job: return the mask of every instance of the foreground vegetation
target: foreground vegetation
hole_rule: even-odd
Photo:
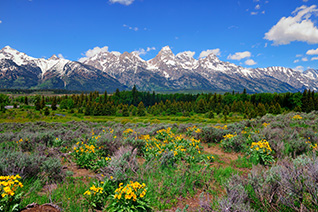
[[[40,204],[53,203],[67,211],[130,211],[223,211],[285,211],[317,211],[318,170],[316,157],[318,138],[318,114],[314,111],[310,113],[290,113],[282,115],[267,115],[257,119],[249,119],[227,124],[205,122],[198,125],[187,123],[131,123],[78,121],[66,122],[51,122],[0,123],[0,179],[12,179],[16,176],[17,183],[0,182],[0,200],[2,207],[0,211],[18,210],[33,202]]]

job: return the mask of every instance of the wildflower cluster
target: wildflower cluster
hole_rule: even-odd
[[[265,128],[270,125],[270,123],[267,123],[265,122],[261,125],[264,126]]]
[[[96,135],[92,130],[92,136],[91,138],[86,140],[86,141],[77,142],[73,149],[72,155],[73,155],[75,159],[78,166],[91,169],[96,170],[101,167],[107,166],[111,159],[110,157],[102,157],[102,150],[103,146],[98,147],[96,143],[101,136],[102,135]]]
[[[308,141],[304,142],[309,145],[310,145],[311,150],[316,151],[318,150],[318,146],[317,143],[313,144],[310,140],[310,137],[308,137]]]
[[[93,187],[89,187],[91,188],[85,192],[84,195],[88,195],[88,196],[92,195],[96,195],[97,193],[101,193],[102,195],[103,191],[103,188],[101,187],[95,187],[95,185],[91,186]]]
[[[157,158],[157,159],[171,155],[171,157],[168,157],[170,161],[170,165],[179,160],[184,160],[190,163],[191,162],[201,159],[201,156],[199,157],[202,148],[200,140],[192,138],[187,138],[182,135],[176,135],[171,132],[171,128],[166,129],[158,130],[156,136],[150,137],[152,136],[146,135],[140,136],[140,139],[144,140],[146,143],[144,150],[144,154],[147,161],[153,158]]]
[[[250,154],[251,158],[254,163],[260,163],[264,165],[272,164],[271,163],[275,161],[272,155],[271,156],[272,150],[268,142],[264,139],[263,139],[257,142],[252,142],[250,149]]]
[[[236,131],[234,134],[225,134],[227,135],[223,136],[225,141],[227,139],[232,139],[233,137],[237,136],[237,135]]]
[[[138,137],[146,142],[145,146],[143,150],[144,154],[146,160],[150,160],[154,158],[160,159],[162,165],[173,165],[175,162],[183,160],[189,163],[194,162],[202,161],[202,160],[206,161],[206,157],[201,154],[202,144],[201,146],[201,141],[192,137],[190,138],[186,137],[183,135],[177,135],[171,132],[171,127],[166,129],[159,130],[155,136],[145,135]],[[210,160],[213,160],[212,156]]]
[[[113,195],[113,203],[109,205],[108,210],[109,211],[150,211],[152,210],[146,197],[147,189],[145,184],[144,183],[140,184],[138,181],[134,182],[130,181],[129,183],[124,186],[124,184],[120,183],[118,188],[115,191],[115,195]]]
[[[114,199],[116,199],[120,200],[122,197],[128,200],[133,199],[131,200],[136,201],[138,196],[142,199],[145,195],[147,191],[145,188],[146,187],[144,183],[142,185],[140,184],[141,183],[129,181],[131,182],[124,187],[123,188],[123,183],[120,183],[119,186],[115,191]],[[142,193],[141,191],[142,189]]]
[[[84,192],[84,197],[86,200],[87,205],[91,208],[97,209],[101,209],[105,206],[107,199],[107,198],[113,191],[114,190],[113,185],[113,181],[107,179],[104,181],[97,181],[93,183],[93,184],[88,190]]]
[[[241,133],[242,134],[246,134],[249,133],[245,130],[242,130]]]
[[[216,125],[211,127],[214,127],[212,128],[218,129],[227,130],[227,125],[222,126]]]
[[[188,136],[192,136],[196,133],[197,134],[201,132],[201,129],[196,126],[192,126],[194,127],[188,127],[186,130],[186,135]]]
[[[89,144],[84,143],[84,141],[80,142],[77,142],[75,146],[73,148],[73,155],[76,160],[77,165],[84,168],[89,168],[94,169],[95,167],[96,162],[98,158],[98,156],[96,152],[96,148],[95,144],[94,139],[91,139],[86,141]]]
[[[257,150],[256,151],[260,150],[267,153],[268,154],[269,154],[273,151],[272,150],[268,142],[264,139],[260,140],[262,141],[254,142],[253,141],[250,148],[253,150]]]
[[[299,115],[296,115],[291,118],[294,120],[301,120],[303,118]]]
[[[18,144],[19,144],[24,141],[23,140],[22,138],[18,141],[15,142]]]
[[[137,139],[137,132],[130,128],[129,128],[123,131],[123,138],[125,139],[130,138]]]
[[[243,148],[243,146],[241,142],[240,141],[240,136],[238,136],[236,132],[232,134],[231,133],[224,135],[222,140],[221,141],[220,145],[225,151],[230,152],[234,151],[237,152],[241,151]]]
[[[18,192],[18,189],[23,187],[23,185],[18,179],[22,178],[18,175],[12,175],[10,176],[0,176],[0,192],[1,196],[0,197],[0,211],[6,211],[4,212],[11,211],[18,211],[20,206],[19,204],[21,200],[22,194],[21,192]]]
[[[134,133],[135,131],[133,129],[129,128],[125,130],[124,129],[123,134],[125,134]]]
[[[18,175],[13,176],[13,175],[11,176],[0,176],[0,188],[1,196],[2,198],[6,196],[14,196],[15,192],[16,191],[18,187],[23,187],[23,185],[18,179],[22,178]]]

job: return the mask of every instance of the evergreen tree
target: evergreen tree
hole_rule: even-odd
[[[137,106],[138,102],[138,92],[135,85],[134,84],[132,91],[132,104],[135,106]]]
[[[282,109],[281,108],[280,104],[277,102],[275,105],[275,109],[274,114],[281,114]]]
[[[97,116],[99,115],[98,105],[95,103],[93,105],[93,110],[91,107],[92,113],[92,115]]]
[[[264,105],[265,104],[259,103],[256,109],[257,109],[257,115],[262,117],[263,116],[266,114],[266,109]]]
[[[103,103],[105,104],[107,102],[108,98],[108,95],[106,90],[104,93]]]
[[[314,101],[312,97],[310,97],[308,103],[307,111],[306,112],[308,113],[314,110],[315,108]]]
[[[86,105],[85,109],[85,113],[83,114],[87,115],[90,115],[91,113],[91,107],[89,101]]]
[[[45,107],[44,110],[44,115],[46,116],[50,115],[50,112],[48,107]]]
[[[41,110],[42,109],[45,107],[45,99],[43,95],[40,103]]]
[[[142,101],[138,104],[137,111],[137,115],[140,116],[145,116],[146,114],[145,107]]]
[[[122,109],[122,114],[124,117],[128,117],[129,115],[128,105],[124,105]]]
[[[35,99],[35,109],[37,110],[41,110],[41,97],[40,96],[36,96]]]
[[[257,117],[257,115],[256,111],[252,108],[250,111],[249,116],[249,118],[253,118]]]
[[[197,103],[196,110],[197,113],[205,113],[206,111],[206,105],[204,99],[200,99]]]
[[[276,109],[275,105],[272,104],[269,108],[269,113],[272,114],[276,114]]]
[[[224,108],[223,113],[224,117],[226,115],[229,115],[229,112],[230,110],[228,105],[227,104]]]
[[[209,119],[213,119],[214,117],[214,112],[213,111],[209,111],[208,113],[208,117]]]
[[[224,108],[223,112],[225,123],[227,120],[227,116],[228,118],[229,112],[230,110],[228,105],[227,104]]]
[[[136,116],[137,114],[137,109],[138,108],[134,107],[131,112],[132,112],[132,116]]]
[[[300,106],[298,104],[294,109],[295,112],[302,112],[302,110]]]
[[[26,95],[24,98],[24,104],[27,105],[28,105],[28,99]]]
[[[307,89],[305,89],[303,93],[301,101],[302,101],[302,110],[303,112],[307,112],[308,111],[308,107],[309,101],[307,93]]]
[[[115,96],[119,98],[120,96],[120,92],[118,88],[117,88],[114,95]]]
[[[221,103],[217,103],[215,110],[216,113],[219,114],[221,113],[222,109]]]
[[[54,95],[52,102],[52,105],[51,106],[52,110],[56,110],[57,109],[57,105],[56,98]]]

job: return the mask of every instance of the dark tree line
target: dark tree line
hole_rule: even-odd
[[[267,113],[279,114],[285,111],[297,111],[310,112],[313,110],[318,110],[318,95],[314,91],[306,90],[302,93],[263,93],[247,94],[245,89],[242,93],[231,93],[219,94],[215,93],[189,94],[176,93],[172,94],[163,94],[152,92],[140,92],[135,87],[130,91],[120,91],[117,89],[115,93],[110,95],[105,91],[102,95],[97,91],[91,92],[87,94],[77,94],[54,96],[28,96],[16,98],[16,101],[27,105],[30,102],[34,103],[36,110],[42,110],[47,104],[51,105],[52,110],[56,110],[58,104],[61,109],[73,110],[76,109],[78,113],[83,113],[86,115],[119,115],[126,116],[134,115],[143,116],[147,113],[155,115],[182,115],[187,116],[193,113],[208,113],[210,117],[214,116],[214,113],[226,116],[232,112],[246,115],[251,118],[264,115]]]

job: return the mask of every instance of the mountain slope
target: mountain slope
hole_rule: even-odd
[[[0,51],[0,81],[1,83],[0,88],[31,88],[54,89],[85,90],[93,90],[114,92],[117,88],[121,90],[127,89],[127,87],[111,76],[97,68],[77,62],[70,61],[62,58],[59,58],[54,55],[48,59],[30,57],[7,46]]]
[[[135,84],[138,90],[153,91],[197,90],[214,91],[241,91],[245,88],[250,92],[293,92],[302,91],[305,89],[318,90],[318,70],[311,69],[301,72],[289,68],[281,67],[274,67],[250,69],[246,68],[227,62],[221,61],[216,55],[211,54],[203,58],[198,59],[193,58],[194,52],[188,51],[179,53],[175,55],[172,51],[169,46],[164,46],[152,60],[145,61],[135,52],[130,53],[126,52],[122,53],[116,52],[101,52],[89,58],[84,59],[80,62],[76,62],[57,57],[54,55],[48,59],[31,57],[7,46],[0,50],[0,76],[1,88],[60,88],[76,90],[97,90],[102,91],[107,90],[111,92],[118,88],[121,90],[126,89],[131,89]]]

